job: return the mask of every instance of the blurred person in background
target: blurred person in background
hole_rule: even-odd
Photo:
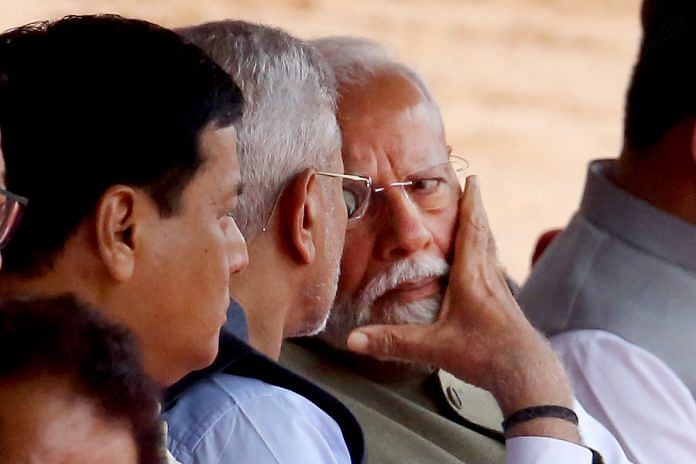
[[[49,299],[20,301],[14,300],[0,301],[0,445],[4,462],[56,464],[64,463],[79,464],[161,464],[165,462],[163,451],[157,386],[145,375],[140,362],[140,352],[133,337],[124,329],[103,320],[97,312],[80,304],[69,296]]]
[[[147,22],[111,16],[72,16],[56,21],[31,24],[0,34],[0,124],[8,190],[32,199],[12,240],[3,250],[3,269],[0,275],[0,297],[52,296],[70,293],[98,309],[107,319],[130,328],[141,348],[146,372],[163,388],[190,372],[210,364],[216,356],[220,329],[230,302],[228,276],[243,269],[247,261],[246,244],[231,216],[241,188],[234,123],[242,114],[242,94],[229,76],[195,46],[185,43],[176,33]]]
[[[246,190],[233,214],[248,242],[250,263],[246,270],[230,280],[231,293],[247,314],[250,343],[257,351],[229,335],[228,326],[222,336],[218,358],[211,368],[193,374],[171,388],[165,416],[169,426],[168,448],[183,464],[216,462],[359,463],[363,460],[363,442],[361,430],[349,411],[327,393],[276,364],[283,337],[312,334],[322,329],[335,295],[346,223],[346,212],[341,189],[342,164],[340,131],[335,116],[335,83],[330,68],[315,50],[281,30],[240,21],[228,20],[180,29],[180,34],[201,48],[230,74],[246,96],[243,117],[236,123],[237,147]],[[239,311],[233,305],[228,312]]]
[[[358,176],[343,182],[349,217],[337,300],[332,310],[326,332],[317,340],[286,344],[281,360],[334,393],[352,409],[365,429],[369,458],[374,462],[524,462],[535,454],[568,462],[591,462],[590,450],[562,441],[535,436],[574,439],[560,431],[578,434],[569,421],[537,415],[535,420],[515,424],[518,410],[537,405],[557,405],[536,411],[568,411],[574,402],[564,374],[551,350],[520,313],[498,264],[493,243],[474,179],[469,180],[463,196],[457,174],[463,160],[451,157],[437,105],[423,80],[411,68],[394,60],[381,45],[358,38],[329,38],[312,41],[335,70],[339,92],[338,116],[343,136],[343,159],[346,172]],[[581,427],[586,442],[601,449],[607,462],[624,462],[625,458],[610,434],[583,413]],[[355,349],[356,334],[363,341],[361,354],[379,357],[351,355],[345,347]],[[392,327],[363,328],[370,324],[400,324]],[[383,362],[384,357],[411,361],[406,363]],[[491,392],[475,388],[460,378]]]
[[[696,365],[693,361],[696,291],[696,76],[693,54],[696,50],[696,5],[690,0],[644,0],[642,7],[643,40],[625,101],[624,149],[618,159],[591,162],[580,208],[562,233],[556,236],[538,260],[519,297],[522,307],[532,322],[547,335],[568,370],[580,401],[590,412],[613,432],[634,462],[643,463],[696,461]]]

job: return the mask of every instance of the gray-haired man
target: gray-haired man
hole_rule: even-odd
[[[283,336],[313,332],[320,329],[336,287],[337,265],[346,226],[346,206],[353,221],[356,207],[363,203],[365,177],[341,175],[338,128],[332,116],[330,70],[318,82],[315,73],[293,71],[292,60],[313,60],[318,70],[325,67],[316,53],[278,30],[235,22],[197,27],[187,33],[238,79],[247,96],[246,119],[238,127],[242,165],[253,170],[246,182],[263,193],[241,208],[238,217],[248,235],[251,265],[248,273],[232,280],[231,289],[250,315],[251,343],[275,359]],[[184,393],[169,412],[172,451],[184,462],[245,462],[330,463],[362,460],[362,440],[353,440],[350,413],[336,413],[342,406],[333,400],[318,403],[310,385],[297,390],[297,379],[285,384],[274,381],[267,371],[280,368],[258,355],[253,362],[222,363],[226,370],[200,380]],[[454,260],[447,313],[427,340],[433,344],[418,352],[421,362],[438,364],[469,380],[510,386],[498,399],[510,413],[529,405],[569,405],[571,397],[567,382],[554,355],[518,311],[496,266],[492,248],[487,246],[488,229],[474,181],[463,194],[459,232],[463,249]],[[511,463],[555,462],[561,457],[568,462],[589,462],[593,459],[588,449],[566,442],[529,437],[540,435],[578,442],[579,438],[576,426],[557,419],[543,417],[510,426],[509,436],[514,444],[506,457]],[[446,339],[453,333],[466,333],[473,329],[486,344],[481,346],[481,359],[475,364],[471,355]],[[465,308],[474,308],[487,314],[475,327],[463,327]],[[476,285],[462,286],[462,276],[474,271],[482,277]],[[270,154],[265,149],[266,141],[287,131],[285,142],[274,144]],[[379,345],[369,331],[362,334],[372,349]],[[335,178],[343,177],[343,205]],[[360,334],[352,338],[353,349],[360,349]],[[312,152],[324,155],[309,160],[301,155]],[[418,457],[405,455],[401,462],[416,462]],[[431,455],[418,462],[432,462],[439,455]],[[297,163],[280,168],[280,159]],[[245,147],[248,134],[258,135]],[[379,440],[383,431],[377,430],[372,439]],[[533,460],[541,452],[547,461]],[[305,84],[316,89],[305,93]]]
[[[499,426],[502,417],[520,417],[515,411],[539,405],[573,406],[572,395],[562,370],[548,347],[522,315],[507,287],[495,257],[495,248],[478,195],[478,187],[468,180],[463,195],[456,174],[456,159],[450,156],[438,107],[426,85],[414,70],[394,60],[381,45],[355,38],[330,38],[313,41],[335,71],[340,96],[338,114],[343,136],[343,156],[346,172],[371,178],[365,186],[353,185],[356,201],[351,204],[338,294],[323,341],[299,345],[289,344],[284,351],[283,361],[333,392],[349,406],[364,427],[369,460],[380,463],[425,462],[452,463],[527,462],[533,456],[558,462],[590,462],[589,451],[564,441],[538,437],[555,437],[572,441],[577,431],[556,417],[541,415],[513,426],[508,418],[504,436]],[[590,446],[600,448],[608,462],[625,462],[617,443],[599,425],[580,412],[583,436]],[[350,356],[345,350],[346,345],[367,355],[406,360],[411,364],[384,363],[368,357]],[[432,376],[434,365],[491,392],[493,397],[440,370]],[[396,324],[400,325],[364,328],[369,324]],[[542,408],[534,411],[556,411],[560,408]]]
[[[248,314],[250,343],[269,358],[251,354],[255,361],[228,362],[222,372],[214,372],[187,388],[166,415],[170,428],[168,447],[182,463],[281,462],[324,463],[359,462],[362,458],[362,436],[355,420],[343,406],[305,381],[292,378],[270,359],[277,359],[283,337],[315,333],[322,328],[335,295],[346,222],[340,179],[343,169],[340,153],[340,133],[335,114],[335,83],[330,68],[315,50],[278,29],[237,21],[223,21],[184,29],[179,32],[204,50],[238,82],[246,97],[243,119],[237,123],[238,150],[245,183],[244,197],[234,215],[247,239],[252,266],[246,274],[231,280],[231,293]],[[351,445],[351,435],[359,435],[358,446]],[[243,347],[236,345],[234,358]],[[250,368],[239,372],[245,362]]]

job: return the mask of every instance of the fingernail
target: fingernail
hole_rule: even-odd
[[[471,176],[470,177],[470,181],[472,182],[472,186],[477,187],[477,188],[480,186],[479,181],[479,179],[477,175],[473,175]]]
[[[363,333],[359,332],[355,332],[350,334],[347,341],[347,345],[350,350],[358,352],[366,352],[368,347],[368,337]]]

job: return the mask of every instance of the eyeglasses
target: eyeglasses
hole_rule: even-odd
[[[20,220],[24,208],[28,202],[27,198],[14,194],[4,189],[0,188],[0,249],[4,248],[9,241]]]
[[[354,223],[365,215],[370,204],[373,194],[381,193],[390,188],[401,188],[409,200],[423,210],[432,210],[445,207],[456,202],[461,192],[461,187],[457,174],[465,171],[469,165],[465,159],[455,156],[450,156],[449,160],[426,168],[420,169],[409,174],[403,180],[379,187],[373,187],[373,178],[352,174],[343,174],[321,171],[314,172],[316,175],[342,179],[342,192],[348,215],[348,226]],[[261,231],[266,232],[277,207],[277,198],[267,224]]]
[[[321,171],[316,171],[315,175],[328,177],[333,178],[339,178],[343,180],[344,185],[343,189],[343,193],[344,201],[347,202],[346,197],[346,190],[345,188],[346,182],[356,182],[369,181],[369,179],[361,176],[347,174],[343,174]],[[278,205],[279,198],[277,198],[270,215],[266,224],[262,229],[262,232],[266,232],[270,225],[270,223]]]
[[[467,161],[459,157],[451,156],[448,161],[415,171],[405,176],[404,179],[384,186],[374,187],[372,178],[354,175],[343,175],[343,194],[348,213],[349,225],[362,218],[367,212],[371,202],[376,203],[373,195],[385,192],[388,188],[401,188],[409,201],[423,210],[433,210],[446,207],[456,202],[461,194],[461,186],[457,174],[465,171],[469,165]]]

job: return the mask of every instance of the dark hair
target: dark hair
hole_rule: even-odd
[[[68,377],[77,392],[95,404],[102,412],[105,418],[120,420],[130,426],[138,447],[140,464],[156,464],[162,462],[163,443],[162,428],[159,418],[159,393],[157,387],[145,374],[141,365],[140,352],[133,337],[126,329],[103,320],[97,312],[79,303],[72,297],[65,296],[56,298],[21,301],[13,300],[0,301],[0,379],[6,381],[34,374],[47,374]]]
[[[202,163],[198,151],[199,135],[208,125],[229,126],[241,116],[243,102],[241,92],[228,75],[198,48],[184,41],[176,33],[147,22],[108,15],[67,17],[57,21],[29,24],[0,35],[0,127],[2,131],[2,147],[6,160],[8,189],[31,200],[12,243],[3,251],[5,272],[39,273],[50,265],[69,237],[93,210],[102,194],[112,185],[123,184],[145,189],[157,204],[163,217],[176,214],[181,193]]]
[[[696,51],[696,3],[692,0],[643,0],[642,12],[643,37],[637,63],[634,68],[627,96],[625,112],[625,142],[630,150],[636,152],[649,148],[659,142],[675,125],[696,114],[696,64],[693,58]]]

